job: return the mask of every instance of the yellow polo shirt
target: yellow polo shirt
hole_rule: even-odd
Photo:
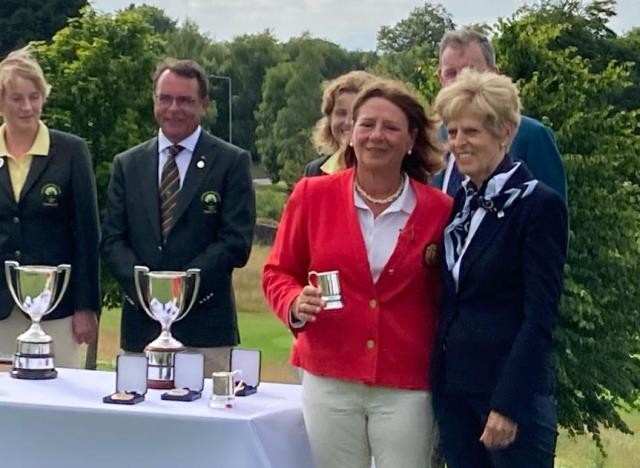
[[[6,124],[0,125],[0,158],[7,163],[15,199],[18,201],[22,189],[26,180],[30,167],[33,156],[39,156],[43,157],[48,155],[50,146],[50,136],[47,126],[40,120],[38,131],[35,139],[29,151],[22,155],[13,155],[9,153],[6,146],[5,137]]]
[[[334,153],[324,162],[320,168],[325,174],[332,174],[341,170],[345,168],[346,165],[342,156],[341,152],[343,151],[339,150]]]

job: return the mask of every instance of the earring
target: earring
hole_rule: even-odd
[[[351,141],[350,140],[348,146],[353,147],[353,142]]]
[[[413,154],[412,153],[412,148],[410,148],[407,153],[409,155]]]

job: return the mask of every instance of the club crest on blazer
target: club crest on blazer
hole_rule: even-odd
[[[62,194],[61,188],[57,185],[53,183],[46,183],[42,188],[40,192],[43,199],[43,206],[57,207]]]
[[[436,266],[438,263],[438,247],[435,243],[431,243],[426,245],[423,254],[423,261],[425,266],[432,267]]]
[[[201,197],[201,201],[203,208],[203,212],[209,214],[217,213],[219,205],[221,201],[221,197],[219,193],[214,191],[208,191],[203,193]]]

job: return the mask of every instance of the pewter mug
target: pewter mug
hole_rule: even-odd
[[[235,399],[235,395],[237,390],[236,385],[235,378],[240,375],[239,369],[234,371],[221,371],[212,373],[212,395],[210,401],[209,406],[213,408],[232,408]]]
[[[308,281],[310,285],[320,289],[322,298],[325,302],[324,310],[338,309],[343,307],[339,276],[339,270],[321,272],[311,271],[308,274]]]
[[[28,379],[51,379],[57,376],[54,364],[53,339],[45,333],[40,324],[41,319],[55,309],[60,302],[68,286],[71,272],[71,265],[63,264],[57,266],[33,265],[20,266],[17,261],[5,261],[5,275],[9,291],[16,305],[31,318],[32,323],[29,329],[17,337],[17,350],[13,358],[13,369],[10,375],[15,378]]]
[[[175,354],[185,350],[183,344],[171,335],[171,328],[172,324],[184,318],[191,309],[195,303],[200,283],[200,269],[190,269],[185,272],[177,271],[159,271],[153,272],[144,266],[134,266],[134,280],[137,296],[142,308],[148,316],[160,323],[161,329],[160,335],[145,347],[145,353],[149,361],[148,374],[148,386],[152,388],[169,389],[174,387],[174,376]]]

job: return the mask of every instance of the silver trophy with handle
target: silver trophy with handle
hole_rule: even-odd
[[[184,318],[191,309],[195,303],[200,283],[200,269],[190,269],[186,271],[150,271],[146,266],[134,266],[134,280],[137,296],[142,308],[148,316],[160,323],[161,329],[160,335],[145,347],[145,353],[148,359],[148,387],[156,389],[173,389],[174,383],[175,354],[185,350],[184,345],[173,337],[170,331],[172,324]]]
[[[29,265],[20,266],[17,261],[5,261],[5,273],[8,289],[16,305],[31,318],[32,323],[29,329],[17,337],[17,350],[13,357],[13,368],[11,372],[11,377],[23,379],[53,379],[58,375],[54,365],[54,351],[52,338],[44,332],[40,324],[41,319],[55,309],[61,301],[68,286],[71,270],[71,265],[63,264],[57,266]]]

